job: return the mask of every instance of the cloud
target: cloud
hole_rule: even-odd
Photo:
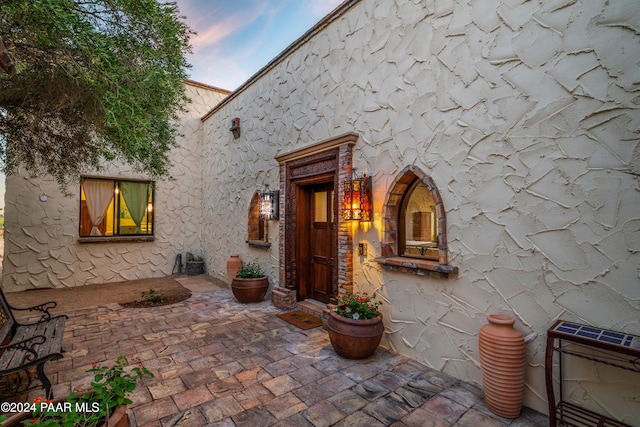
[[[312,13],[317,16],[321,18],[325,16],[336,8],[340,4],[342,3],[342,0],[307,0],[307,5],[310,6]]]
[[[176,0],[181,15],[185,16],[184,20],[196,34],[192,35],[190,41],[193,53],[188,60],[193,66],[190,72],[190,78],[232,90],[236,88],[250,77],[314,24],[337,6],[343,0],[309,0],[303,3],[296,0],[244,0],[240,1],[216,0]]]
[[[192,36],[190,40],[194,50],[194,53],[207,47],[218,43],[230,35],[242,29],[246,24],[237,19],[237,17],[228,17],[222,21],[208,24],[206,30],[199,30],[194,28],[197,34]]]

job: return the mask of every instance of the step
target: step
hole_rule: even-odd
[[[325,319],[326,315],[325,313],[328,309],[325,304],[315,300],[308,299],[306,300],[297,302],[296,304],[298,309],[308,314]]]

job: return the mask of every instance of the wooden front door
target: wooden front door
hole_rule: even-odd
[[[334,204],[335,199],[333,182],[300,187],[300,196],[298,200],[300,204],[297,242],[300,262],[299,273],[299,299],[311,298],[324,303],[329,303],[333,286],[333,279],[336,275],[335,244],[334,238],[336,227]]]

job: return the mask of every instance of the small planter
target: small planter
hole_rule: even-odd
[[[376,318],[361,320],[356,320],[341,316],[333,311],[330,311],[327,323],[327,327],[331,344],[338,355],[350,359],[362,359],[368,357],[373,354],[378,347],[384,332],[383,317],[380,312]]]
[[[249,303],[260,302],[264,299],[269,287],[268,277],[266,276],[255,278],[241,278],[237,277],[233,278],[231,285],[231,289],[236,299],[241,303]]]
[[[205,265],[204,261],[186,261],[186,274],[190,276],[204,274],[205,272]]]

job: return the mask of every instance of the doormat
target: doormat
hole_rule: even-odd
[[[322,319],[313,315],[304,312],[299,310],[289,312],[276,315],[276,316],[301,329],[306,330],[322,326]]]

